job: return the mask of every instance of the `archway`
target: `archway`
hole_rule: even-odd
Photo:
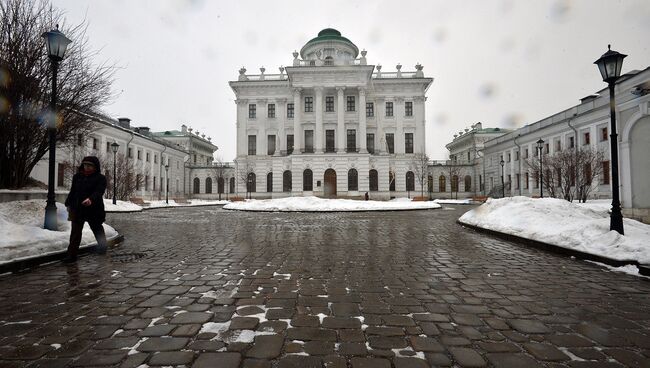
[[[200,179],[198,178],[194,178],[193,181],[193,193],[195,194],[199,194],[200,190]]]
[[[631,201],[632,208],[650,208],[650,192],[646,189],[650,180],[650,173],[646,170],[648,157],[650,156],[650,117],[644,117],[636,122],[632,128],[629,135],[630,145]]]
[[[335,170],[331,169],[327,169],[324,174],[324,195],[327,197],[335,197],[337,193],[337,178]]]

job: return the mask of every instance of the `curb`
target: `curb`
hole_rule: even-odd
[[[199,205],[186,205],[166,206],[148,207],[144,207],[140,210],[118,211],[110,211],[106,210],[105,212],[108,213],[135,213],[159,209],[179,208],[196,207],[200,207],[219,206],[223,206],[226,204],[201,204]]]
[[[635,260],[617,260],[572,249],[566,248],[556,245],[501,232],[483,228],[473,225],[467,224],[457,220],[457,223],[463,226],[479,232],[488,234],[492,236],[535,248],[554,253],[574,257],[581,260],[585,260],[602,263],[610,266],[617,267],[628,265],[633,265],[639,268],[639,275],[650,276],[650,265],[644,265]]]
[[[272,210],[254,210],[234,209],[224,208],[224,210],[229,211],[249,212],[262,213],[360,213],[383,212],[392,212],[415,211],[420,211],[439,210],[443,208],[442,206],[438,208],[425,208],[403,209],[394,209],[372,210],[344,210],[322,211],[312,211],[306,210],[294,211]]]
[[[50,253],[43,255],[22,259],[5,263],[0,265],[0,274],[12,273],[16,273],[20,271],[38,266],[47,263],[56,262],[66,257],[67,250]],[[124,237],[121,233],[111,238],[107,239],[108,246],[114,246],[124,241]],[[90,253],[94,251],[97,245],[96,242],[79,248],[79,255]]]

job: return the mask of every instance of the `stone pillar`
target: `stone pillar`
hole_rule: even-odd
[[[359,147],[360,149],[359,153],[367,153],[367,143],[366,132],[367,128],[366,115],[366,89],[359,87],[359,128],[358,135],[360,139],[360,143]]]
[[[324,139],[323,138],[324,134],[323,129],[323,87],[315,87],[315,115],[316,125],[314,137],[315,141],[315,153],[320,154],[324,152],[323,148],[324,142],[323,144]]]
[[[286,134],[285,130],[286,116],[286,99],[277,99],[276,110],[277,133],[276,142],[276,150],[275,155],[281,155],[282,152],[286,152]],[[275,182],[274,185],[275,188]]]
[[[396,124],[395,141],[395,154],[405,154],[405,139],[403,126],[404,124],[404,114],[405,116],[404,99],[401,97],[397,97],[395,100],[395,107],[394,116]]]
[[[301,117],[301,88],[294,88],[293,92],[294,100],[294,154],[300,154],[302,146],[301,142],[302,142]]]
[[[236,122],[237,128],[237,156],[247,155],[247,118],[248,120],[247,112],[248,100],[244,99],[236,99],[237,109],[237,118]],[[190,162],[193,162],[193,157],[190,157]],[[144,156],[144,149],[143,154]]]
[[[256,123],[258,127],[257,132],[257,155],[267,155],[268,151],[267,133],[268,115],[267,111],[268,107],[266,99],[262,99],[257,101],[257,123]]]
[[[376,138],[378,143],[378,147],[375,147],[375,151],[382,154],[387,152],[386,147],[386,141],[384,129],[384,125],[383,121],[385,116],[385,100],[382,98],[377,98],[375,101],[375,110],[377,126],[377,131],[378,137]]]
[[[425,107],[424,103],[426,99],[424,96],[418,96],[414,98],[415,132],[414,142],[415,148],[414,152],[425,152],[426,148],[425,143],[426,136],[425,121]]]
[[[345,125],[344,120],[345,108],[344,93],[345,87],[336,87],[338,100],[337,101],[337,134],[336,149],[338,153],[345,153]]]

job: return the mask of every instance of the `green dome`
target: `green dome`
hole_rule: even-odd
[[[301,57],[304,58],[303,51],[309,46],[317,43],[329,41],[340,42],[349,44],[355,51],[353,57],[357,58],[359,50],[355,44],[345,37],[341,36],[341,34],[338,30],[331,28],[325,28],[318,33],[318,36],[312,39],[305,44],[301,50]]]

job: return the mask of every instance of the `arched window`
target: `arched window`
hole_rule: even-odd
[[[198,178],[194,178],[193,183],[193,193],[195,194],[199,194],[200,192],[200,179]]]
[[[471,176],[467,175],[466,175],[464,179],[464,186],[465,192],[470,192],[471,190]]]
[[[406,190],[409,191],[414,191],[415,189],[415,179],[414,174],[412,171],[408,171],[406,174]]]
[[[358,174],[357,170],[353,168],[348,171],[348,191],[358,191]]]
[[[256,175],[252,172],[248,174],[247,179],[247,192],[252,193],[252,192],[256,192]]]
[[[305,169],[303,173],[303,191],[312,191],[313,189],[313,174],[312,170],[308,169]]]
[[[229,193],[234,193],[235,191],[235,178],[233,177],[232,176],[229,180]]]
[[[429,193],[433,192],[433,177],[432,175],[428,175],[427,180],[427,190]]]
[[[378,191],[378,174],[377,170],[373,169],[372,168],[369,172],[369,190],[372,191]]]
[[[391,191],[395,191],[395,180],[394,173],[391,171],[389,171],[389,190]]]
[[[459,179],[457,175],[453,175],[451,179],[451,191],[454,192],[458,192],[459,190]]]
[[[224,179],[223,177],[219,177],[217,180],[218,192],[218,194],[223,194],[224,192]]]
[[[444,175],[440,175],[439,178],[439,192],[446,192],[446,179]]]
[[[205,181],[205,193],[207,194],[211,194],[212,192],[212,180],[209,176]]]
[[[335,65],[333,64],[333,60],[332,56],[329,56],[325,57],[324,61],[324,65]]]
[[[269,192],[273,192],[273,174],[274,173],[270,172],[267,174],[266,191]]]
[[[292,172],[289,170],[287,170],[283,172],[283,192],[291,192],[292,188]]]

